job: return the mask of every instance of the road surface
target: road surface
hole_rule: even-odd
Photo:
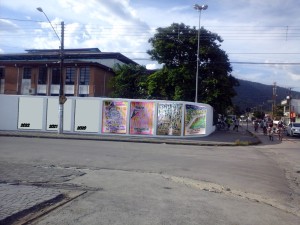
[[[0,156],[1,182],[16,182],[28,185],[38,185],[47,188],[87,191],[86,193],[64,205],[33,221],[32,224],[162,224],[289,224],[298,224],[300,217],[299,185],[300,163],[299,137],[286,139],[281,143],[279,141],[269,142],[266,137],[261,136],[263,144],[256,146],[223,147],[207,146],[192,146],[157,144],[88,141],[80,140],[64,140],[33,138],[0,137]]]

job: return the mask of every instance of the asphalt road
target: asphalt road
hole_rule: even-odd
[[[64,140],[32,138],[0,137],[0,169],[6,173],[6,181],[20,180],[26,183],[35,182],[35,177],[44,177],[42,181],[47,187],[70,188],[81,190],[88,190],[86,194],[55,210],[37,220],[32,224],[212,224],[298,224],[300,217],[299,165],[300,159],[299,138],[289,138],[280,143],[279,141],[269,142],[267,138],[259,134],[264,144],[256,146],[217,147],[211,146],[192,146],[157,144],[152,144],[74,140]],[[51,174],[58,174],[60,170],[70,179],[62,179],[47,177]],[[43,176],[40,168],[47,172]]]

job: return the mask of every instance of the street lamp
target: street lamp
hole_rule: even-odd
[[[201,14],[202,10],[206,10],[208,7],[208,5],[201,5],[195,4],[194,7],[195,10],[199,11],[199,21],[198,34],[198,38],[197,55],[197,61],[196,78],[196,84],[195,99],[196,104],[198,101],[198,84],[199,68],[200,60],[199,56],[200,46],[200,24]]]
[[[65,104],[66,98],[64,94],[64,84],[63,73],[64,55],[64,23],[62,20],[61,25],[61,39],[58,35],[56,31],[52,25],[48,17],[41,7],[38,7],[37,9],[38,11],[43,13],[51,26],[54,32],[59,40],[61,45],[60,48],[60,56],[59,54],[60,62],[60,77],[59,96],[59,118],[58,133],[61,134],[63,133],[63,114],[64,110],[63,106],[64,102]]]
[[[292,116],[291,111],[292,113],[291,108],[291,95],[290,95],[285,98],[287,98],[287,102],[289,110],[289,121],[291,124],[292,120]]]

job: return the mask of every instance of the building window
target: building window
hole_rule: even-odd
[[[80,85],[87,85],[89,84],[90,76],[90,68],[88,67],[84,67],[80,68]]]
[[[44,85],[47,84],[47,67],[40,67],[39,69],[38,84]]]
[[[53,68],[52,71],[52,84],[57,84],[55,85],[60,84],[60,69],[58,68]]]
[[[31,79],[31,68],[24,68],[23,71],[23,79]]]
[[[76,68],[74,67],[68,67],[70,68],[66,68],[66,84],[73,85],[74,85],[76,72]]]
[[[3,67],[1,68],[0,66],[0,79],[4,79],[5,74],[3,73],[5,72]]]

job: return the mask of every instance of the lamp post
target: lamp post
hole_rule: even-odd
[[[202,10],[206,10],[208,7],[208,5],[201,5],[195,4],[194,7],[195,10],[199,11],[199,17],[198,34],[198,38],[197,55],[197,61],[196,78],[196,84],[195,99],[196,104],[198,101],[198,83],[199,71],[200,57],[199,59],[200,43],[200,24],[201,14]]]
[[[64,81],[63,74],[64,54],[64,23],[62,20],[61,25],[61,39],[58,35],[48,17],[41,7],[38,7],[37,10],[43,13],[51,26],[54,32],[59,40],[61,45],[60,48],[60,52],[59,56],[60,62],[60,77],[59,96],[59,107],[58,130],[58,134],[62,134],[63,132],[63,117],[64,111],[63,104],[65,103],[66,99],[65,95],[64,94]]]
[[[292,108],[291,103],[291,99],[292,101],[291,95],[290,95],[286,97],[287,99],[287,103],[289,110],[289,123],[293,122],[292,121],[292,115],[291,106]]]

